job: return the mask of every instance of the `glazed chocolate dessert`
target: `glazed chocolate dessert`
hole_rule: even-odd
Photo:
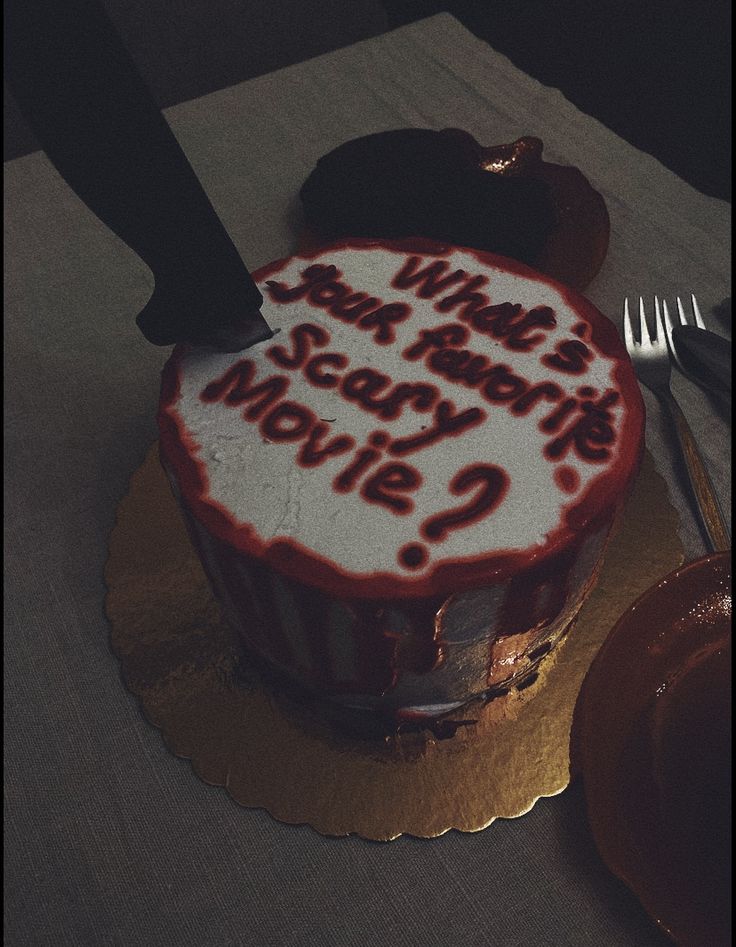
[[[608,247],[609,221],[605,203],[578,169],[542,161],[542,141],[526,136],[511,144],[485,148],[463,130],[402,129],[365,136],[346,142],[320,159],[300,190],[308,228],[320,242],[343,237],[401,238],[419,236],[458,246],[477,248],[515,259],[577,289],[584,288],[600,269]]]

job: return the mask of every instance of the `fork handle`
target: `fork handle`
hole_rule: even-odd
[[[677,434],[699,510],[712,551],[723,551],[731,548],[731,539],[726,525],[711,481],[686,418],[674,398],[670,396],[666,400]]]

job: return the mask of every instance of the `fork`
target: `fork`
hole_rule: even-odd
[[[707,329],[695,296],[691,294],[692,316],[687,316],[681,298],[677,297],[677,318],[671,317],[666,301],[662,300],[662,312],[671,356],[680,372],[711,395],[722,396],[731,394],[730,343]]]
[[[656,333],[651,335],[648,327],[643,299],[639,297],[640,342],[635,337],[627,297],[624,301],[624,342],[641,382],[650,389],[665,407],[674,425],[702,522],[711,551],[727,550],[731,547],[730,537],[725,523],[709,476],[686,418],[670,391],[671,363],[659,299],[655,295],[654,300]]]
[[[671,355],[679,370],[688,377],[692,378],[691,374],[683,364],[677,352],[673,337],[673,332],[677,325],[670,313],[666,301],[662,299],[662,311],[668,343]],[[706,326],[699,308],[695,295],[691,293],[692,321],[687,316],[680,297],[676,297],[679,322],[680,326],[692,326],[693,322],[696,328],[706,330]],[[656,296],[655,298],[655,309],[656,307]]]

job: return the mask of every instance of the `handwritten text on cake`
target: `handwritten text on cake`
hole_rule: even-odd
[[[273,345],[265,353],[279,373],[257,377],[256,364],[248,358],[240,360],[202,390],[201,399],[241,408],[244,421],[256,424],[267,441],[298,443],[296,462],[304,468],[334,465],[333,489],[341,494],[355,492],[366,502],[380,506],[399,516],[414,510],[413,495],[422,484],[422,473],[406,458],[443,441],[465,435],[488,418],[487,406],[502,407],[520,417],[544,401],[555,407],[539,421],[539,430],[547,437],[543,452],[550,462],[560,462],[570,451],[589,464],[608,461],[615,436],[610,409],[619,398],[613,389],[602,393],[582,384],[572,398],[554,380],[532,383],[506,364],[492,362],[487,355],[467,349],[474,332],[489,335],[511,351],[531,352],[541,347],[557,322],[553,310],[545,305],[526,311],[517,303],[492,304],[481,290],[488,278],[457,270],[448,273],[448,263],[439,259],[420,269],[421,257],[410,256],[394,277],[391,285],[402,291],[412,287],[421,299],[438,298],[434,308],[446,318],[436,327],[418,330],[415,340],[401,351],[406,362],[421,362],[432,375],[477,393],[482,403],[461,411],[434,383],[394,381],[389,375],[368,366],[353,366],[345,352],[329,350],[331,334],[320,325],[304,322],[292,327],[288,343]],[[387,302],[350,288],[334,265],[312,264],[304,269],[295,287],[269,280],[266,290],[275,301],[286,303],[302,300],[369,334],[378,346],[396,343],[396,326],[411,317],[411,306],[404,302]],[[459,470],[447,486],[449,495],[467,499],[425,519],[419,531],[428,542],[441,542],[451,530],[460,529],[489,515],[502,501],[510,484],[507,473],[495,463],[476,463]],[[349,433],[332,433],[329,425],[305,405],[287,398],[292,379],[286,373],[300,372],[310,386],[330,390],[376,418],[377,426],[360,445]],[[581,375],[595,355],[580,337],[559,342],[553,350],[537,356],[548,369],[568,375]],[[397,419],[407,411],[420,416],[416,433],[394,438],[379,424]],[[414,542],[402,548],[398,557],[405,568],[414,569],[426,563],[426,549]],[[572,468],[557,468],[565,473],[554,478],[560,490],[575,490]],[[452,309],[456,321],[446,321]]]

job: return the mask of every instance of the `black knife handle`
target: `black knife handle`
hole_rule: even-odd
[[[144,260],[154,274],[155,292],[136,320],[147,339],[160,346],[182,341],[236,350],[272,336],[260,310],[263,299],[175,138],[98,0],[5,0],[6,81],[48,157],[65,180],[94,213]]]

